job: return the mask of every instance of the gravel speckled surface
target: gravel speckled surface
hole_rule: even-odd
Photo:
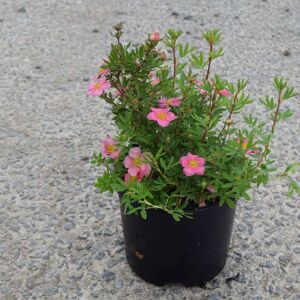
[[[99,151],[101,138],[115,131],[108,107],[97,99],[85,97],[87,81],[110,46],[109,30],[113,24],[123,20],[127,30],[125,38],[137,41],[145,37],[147,32],[163,31],[172,26],[180,27],[186,33],[183,39],[198,45],[202,30],[220,26],[224,34],[225,58],[213,65],[213,72],[219,71],[229,79],[250,78],[248,90],[256,100],[252,107],[260,116],[266,116],[257,104],[260,96],[271,91],[273,75],[284,75],[300,90],[300,2],[296,0],[247,0],[216,1],[192,0],[183,1],[51,0],[0,0],[0,78],[0,282],[0,299],[9,299],[220,299],[300,299],[300,199],[286,200],[284,183],[274,182],[266,188],[252,191],[252,203],[240,203],[237,212],[228,262],[222,273],[205,287],[186,288],[176,285],[158,287],[145,283],[134,275],[126,264],[117,196],[99,195],[92,184],[98,171],[87,162],[94,151]],[[279,164],[300,158],[300,97],[290,105],[295,111],[293,119],[283,124],[275,142],[273,157],[279,159]],[[240,273],[237,280],[226,283],[225,279]]]

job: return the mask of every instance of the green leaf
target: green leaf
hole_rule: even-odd
[[[215,44],[216,44],[220,42],[221,40],[221,34],[219,29],[212,29],[214,30],[210,30],[203,33],[203,36],[206,41],[208,42],[206,43],[212,44],[210,43]]]
[[[293,112],[289,109],[287,109],[287,110],[283,112],[279,112],[278,115],[278,120],[282,121],[287,119],[291,117],[293,114]]]
[[[243,193],[242,191],[242,196],[246,201],[250,201],[250,199],[251,199],[249,194],[244,191]]]
[[[273,97],[266,96],[264,99],[260,99],[260,102],[264,105],[266,109],[270,111],[275,109],[277,106],[277,102],[276,104]]]
[[[111,187],[115,190],[113,191],[122,192],[126,190],[127,190],[128,187],[123,184],[118,183],[115,183],[111,184]]]
[[[145,220],[147,219],[147,213],[145,207],[142,207],[140,213],[142,218]]]
[[[282,91],[283,89],[287,87],[287,81],[286,81],[282,78],[275,77],[274,80],[274,86],[278,91]]]
[[[229,207],[233,209],[234,208],[236,207],[235,201],[231,200],[233,199],[227,198],[226,197],[226,202]]]
[[[164,170],[167,170],[167,167],[165,162],[163,158],[160,158],[159,162],[160,160],[160,164]]]
[[[294,93],[294,88],[292,87],[286,87],[286,89],[282,97],[282,100],[284,100],[294,97],[298,95],[295,91]]]
[[[296,173],[297,170],[300,166],[300,162],[296,162],[296,163],[291,164],[287,167],[286,168],[284,172],[285,174],[292,173]]]
[[[204,60],[204,55],[202,51],[200,51],[198,56],[197,56],[194,54],[191,55],[191,59],[190,62],[195,68],[202,69],[205,67],[206,63]]]

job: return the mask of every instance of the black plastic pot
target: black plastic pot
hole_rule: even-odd
[[[220,273],[226,262],[232,229],[235,210],[230,208],[226,205],[220,207],[216,205],[196,209],[193,213],[193,219],[183,218],[180,222],[176,222],[170,215],[161,210],[156,210],[152,209],[147,211],[147,220],[143,220],[139,215],[124,215],[121,207],[121,211],[126,252],[127,261],[134,272],[143,279],[157,285],[163,285],[167,283],[181,283],[187,286],[202,285],[213,278]]]

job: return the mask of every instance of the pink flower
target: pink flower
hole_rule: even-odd
[[[113,159],[115,159],[119,156],[120,152],[120,150],[116,147],[117,143],[118,142],[114,141],[109,135],[101,142],[101,150],[103,157],[109,157]]]
[[[153,32],[150,36],[150,40],[153,41],[158,42],[160,40],[160,36],[159,32]]]
[[[147,176],[151,173],[151,168],[150,164],[146,163],[145,157],[144,156],[141,152],[140,148],[138,147],[134,147],[130,149],[128,156],[125,157],[123,165],[128,169],[128,174],[131,176],[135,176],[139,179],[137,180],[144,178],[142,177]]]
[[[223,96],[228,97],[234,96],[227,90],[225,89],[221,89],[223,90],[219,90],[218,93]]]
[[[175,120],[177,118],[173,113],[169,111],[169,108],[151,108],[151,112],[147,115],[147,117],[149,120],[156,121],[160,126],[165,127],[169,125],[171,121]]]
[[[105,78],[102,78],[98,79],[94,79],[94,81],[88,85],[88,90],[87,94],[91,96],[101,96],[105,90],[109,89],[111,86],[111,85]]]
[[[204,175],[205,169],[205,159],[196,155],[194,155],[190,153],[188,153],[187,156],[182,156],[180,159],[180,164],[181,164],[183,168],[183,172],[186,176],[199,175]]]
[[[159,106],[160,108],[164,108],[170,106],[178,106],[176,107],[180,106],[181,102],[179,99],[180,98],[168,98],[170,99],[164,98],[162,98],[158,100]]]

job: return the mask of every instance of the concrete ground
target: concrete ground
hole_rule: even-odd
[[[126,38],[136,42],[144,38],[148,32],[165,30],[170,27],[181,28],[185,34],[182,40],[198,45],[202,30],[220,26],[224,35],[225,58],[213,66],[213,72],[219,72],[229,79],[247,78],[251,81],[248,90],[256,101],[252,107],[259,116],[267,117],[258,105],[258,99],[267,92],[272,92],[272,77],[279,74],[285,77],[300,90],[300,0],[230,0],[206,1],[202,0],[170,1],[66,0],[0,0],[0,182],[0,299],[9,299],[232,299],[300,299],[300,198],[288,200],[285,195],[285,184],[277,181],[265,188],[252,190],[253,201],[238,206],[228,262],[221,274],[204,288],[187,288],[176,285],[157,287],[144,282],[133,274],[126,263],[118,205],[116,196],[100,195],[92,185],[98,172],[88,161],[92,153],[100,149],[100,141],[107,133],[114,134],[116,129],[111,121],[109,108],[97,99],[85,97],[88,78],[97,70],[97,65],[109,48],[111,40],[109,32],[113,24],[123,21],[126,29]],[[291,120],[282,124],[273,147],[273,157],[279,160],[279,166],[300,157],[300,104],[299,97],[289,105],[296,111]],[[225,279],[239,273],[239,278],[226,284]]]

